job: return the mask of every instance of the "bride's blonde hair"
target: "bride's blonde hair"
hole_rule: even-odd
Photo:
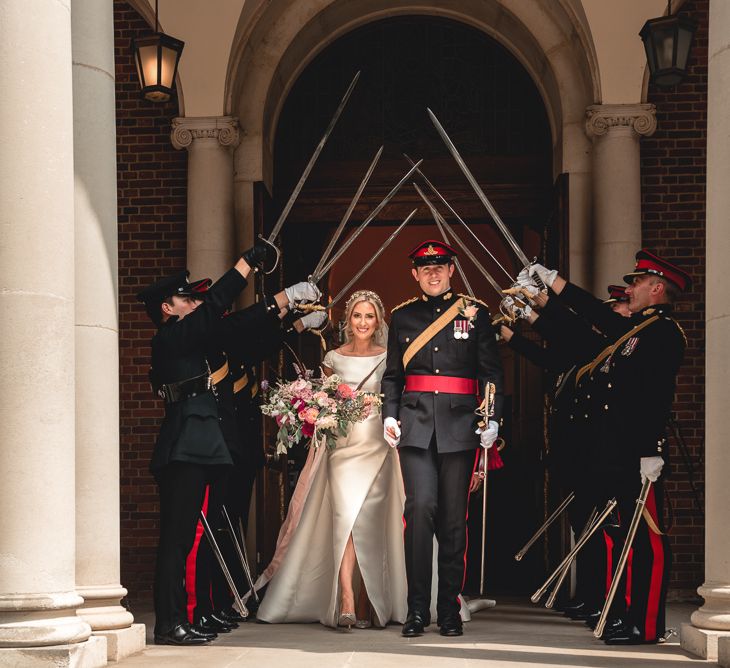
[[[345,304],[344,329],[344,333],[346,342],[350,342],[353,337],[352,327],[350,322],[354,308],[358,304],[364,302],[368,302],[374,307],[378,323],[376,329],[373,339],[376,344],[385,347],[387,343],[387,334],[388,330],[385,320],[384,306],[379,296],[375,292],[368,290],[358,290],[352,294]]]

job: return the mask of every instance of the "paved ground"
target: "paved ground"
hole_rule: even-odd
[[[630,668],[674,668],[699,662],[679,648],[677,636],[662,645],[611,649],[595,638],[583,625],[569,621],[556,613],[517,601],[499,601],[496,609],[480,611],[465,627],[465,636],[451,640],[440,637],[433,624],[422,638],[408,640],[401,638],[399,625],[382,630],[353,630],[349,633],[325,628],[318,624],[296,625],[272,625],[249,623],[205,647],[183,648],[150,645],[143,653],[122,661],[121,668],[145,667],[208,668],[359,668],[363,667],[402,668],[472,668],[560,666],[600,668],[623,666]],[[670,607],[668,626],[677,627],[688,618],[695,605],[675,604]],[[142,613],[136,620],[147,624],[149,644],[152,615]]]

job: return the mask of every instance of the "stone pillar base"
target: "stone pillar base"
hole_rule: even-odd
[[[683,623],[680,632],[680,644],[683,649],[706,660],[718,662],[718,640],[725,638],[730,640],[730,631],[717,631],[701,629],[696,627],[689,623]],[[724,665],[730,666],[730,663]]]
[[[109,662],[117,662],[129,656],[140,652],[144,650],[146,645],[146,632],[145,625],[140,623],[136,623],[127,628],[115,630],[95,631],[92,633],[92,637],[100,637],[106,640],[107,653],[106,657]]]
[[[729,635],[718,638],[718,655],[717,660],[718,664],[724,668],[730,668],[730,633]]]
[[[87,641],[75,644],[40,647],[6,648],[0,649],[0,668],[99,668],[107,665],[107,638],[91,636]]]

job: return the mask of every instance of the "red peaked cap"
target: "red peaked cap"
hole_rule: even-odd
[[[607,289],[609,296],[609,298],[603,302],[605,303],[624,302],[628,301],[629,297],[626,293],[626,286],[622,285],[609,285]]]
[[[651,274],[659,276],[671,282],[681,291],[685,291],[691,284],[691,279],[688,273],[681,269],[677,266],[661,258],[644,248],[636,253],[636,263],[634,271],[624,276],[624,281],[630,285],[634,277],[647,274]]]
[[[419,266],[445,264],[450,263],[457,253],[454,249],[443,241],[431,240],[425,240],[412,249],[408,256],[413,262],[414,266]]]

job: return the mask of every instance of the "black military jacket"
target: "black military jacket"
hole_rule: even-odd
[[[279,308],[268,310],[257,305],[256,309],[251,313],[252,317],[246,326],[249,335],[247,344],[242,346],[239,337],[228,335],[224,343],[234,381],[241,387],[233,396],[233,415],[239,447],[236,453],[236,459],[239,464],[255,470],[262,467],[265,462],[262,437],[262,416],[260,410],[261,398],[257,376],[256,367],[259,363],[280,349],[283,341],[283,328],[278,316]]]
[[[150,375],[155,387],[185,380],[214,371],[222,360],[209,360],[210,342],[227,307],[245,287],[247,282],[237,270],[231,268],[206,294],[206,300],[193,312],[182,319],[172,318],[161,325],[151,342],[152,358]],[[221,427],[217,400],[212,389],[165,406],[165,415],[150,463],[150,470],[154,475],[173,461],[185,462],[206,465],[230,465],[232,462]]]
[[[592,313],[597,325],[604,331],[610,331],[609,343],[619,342],[611,354],[599,360],[591,370],[585,370],[577,381],[575,410],[572,415],[593,443],[599,467],[608,474],[625,472],[637,474],[640,457],[667,456],[665,428],[671,414],[677,373],[682,362],[686,343],[682,329],[672,317],[672,307],[668,304],[655,305],[625,318],[597,305],[600,301],[589,295],[592,303],[580,289],[570,285],[561,294],[573,307],[589,306],[584,311]],[[651,318],[657,319],[643,326]]]
[[[393,417],[401,421],[401,436],[400,447],[414,447],[427,449],[435,431],[438,453],[454,452],[478,448],[481,442],[475,432],[479,418],[474,412],[479,403],[476,395],[423,392],[404,392],[406,375],[437,375],[476,379],[482,396],[487,381],[496,385],[494,421],[501,420],[503,397],[503,379],[502,366],[495,333],[487,306],[471,297],[465,296],[479,309],[468,339],[455,339],[455,327],[465,324],[465,318],[459,315],[445,327],[428,342],[413,358],[405,370],[403,366],[403,355],[411,342],[455,302],[463,297],[451,292],[436,297],[420,296],[392,310],[385,370],[381,388],[384,394],[383,417]]]
[[[551,469],[565,485],[575,490],[579,478],[585,471],[591,454],[589,444],[584,441],[583,436],[576,428],[576,423],[571,416],[574,412],[575,400],[575,374],[580,367],[594,358],[607,344],[605,337],[595,332],[587,322],[565,307],[558,299],[552,298],[540,312],[540,317],[533,323],[533,329],[543,337],[549,346],[543,347],[515,332],[508,345],[518,353],[555,376],[554,385],[550,401],[548,428],[550,450],[548,460]]]

